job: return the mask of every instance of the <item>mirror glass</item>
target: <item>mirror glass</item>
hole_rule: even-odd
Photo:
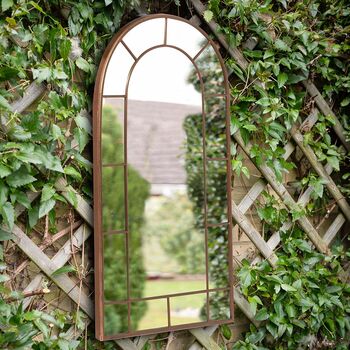
[[[95,278],[103,284],[103,339],[112,339],[155,331],[188,328],[232,321],[232,289],[230,273],[230,237],[231,223],[228,208],[230,182],[228,169],[229,143],[226,138],[228,125],[226,106],[228,97],[223,70],[218,56],[208,38],[187,22],[172,17],[150,19],[139,23],[121,36],[105,69],[101,99],[100,123],[101,129],[100,159],[101,189],[101,226],[96,229],[101,232],[102,250],[102,275]]]

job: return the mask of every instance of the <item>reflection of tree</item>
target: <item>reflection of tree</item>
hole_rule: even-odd
[[[207,158],[226,158],[226,134],[225,99],[212,95],[225,94],[223,73],[215,51],[211,48],[202,53],[196,62],[203,78],[205,97],[205,145]],[[189,196],[194,205],[195,221],[200,228],[204,225],[204,210],[205,204],[203,190],[203,148],[202,115],[192,115],[185,118],[184,127],[187,136],[186,167]],[[207,179],[207,214],[208,222],[221,223],[227,221],[226,167],[225,161],[207,161],[206,165]],[[211,227],[208,231],[208,254],[210,270],[210,279],[216,288],[229,286],[228,281],[228,250],[227,231],[226,227]],[[227,310],[229,302],[228,298],[223,298],[219,295],[213,295],[210,302],[211,318],[227,318]],[[197,74],[194,69],[190,74],[188,79],[199,92],[201,90]]]
[[[130,287],[133,299],[142,297],[145,283],[145,274],[142,257],[140,228],[143,223],[143,217],[145,202],[149,195],[149,183],[141,177],[139,173],[129,165],[128,170],[128,194],[129,238],[129,259]],[[105,235],[104,241],[104,278],[105,300],[126,300],[126,274],[125,245],[124,234],[115,234],[113,235]],[[103,168],[102,189],[103,206],[102,210],[103,232],[111,229],[124,227],[124,170],[123,166]],[[118,121],[117,116],[111,107],[103,107],[102,151],[103,163],[123,163],[123,158],[122,128]],[[110,305],[105,310],[105,333],[110,335],[128,330],[128,313],[126,305]],[[137,309],[131,316],[132,328],[136,329],[137,323],[146,311],[146,305],[142,302]]]
[[[177,194],[172,197],[165,198],[160,207],[155,210],[147,219],[147,223],[144,230],[144,237],[156,235],[159,240],[161,247],[167,255],[175,260],[180,268],[180,272],[184,274],[194,274],[205,273],[205,256],[203,235],[198,232],[194,227],[194,218],[192,206],[186,194]]]

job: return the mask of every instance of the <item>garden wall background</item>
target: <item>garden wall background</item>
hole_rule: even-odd
[[[1,260],[0,291],[0,347],[6,349],[111,349],[120,347],[124,349],[292,349],[309,347],[315,349],[347,349],[349,343],[350,319],[348,234],[350,218],[349,193],[350,107],[349,48],[350,10],[346,1],[311,0],[295,1],[238,0],[234,1],[152,1],[141,3],[134,1],[50,1],[2,0],[0,23],[0,110],[1,114],[0,175]],[[94,78],[100,57],[107,43],[120,26],[141,15],[159,12],[177,14],[203,27],[220,44],[230,75],[232,104],[233,204],[235,262],[237,267],[237,285],[235,290],[236,324],[231,327],[209,328],[101,344],[95,341],[91,322],[93,318],[93,288],[91,180],[91,100]]]

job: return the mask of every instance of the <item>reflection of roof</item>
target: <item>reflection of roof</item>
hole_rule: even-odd
[[[183,129],[183,122],[185,117],[189,115],[201,112],[202,107],[170,103],[128,100],[128,163],[135,167],[140,173],[145,178],[152,184],[186,184],[186,173],[184,167],[184,151],[185,133]],[[108,104],[115,106],[121,106],[121,100],[109,99]],[[118,113],[120,119],[123,117]]]

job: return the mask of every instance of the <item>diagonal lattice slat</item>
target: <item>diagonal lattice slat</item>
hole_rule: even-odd
[[[16,237],[14,241],[21,250],[59,287],[75,302],[92,318],[94,314],[93,305],[90,298],[82,291],[79,288],[74,281],[65,274],[62,274],[57,276],[53,274],[59,267],[44,253],[41,250],[16,224],[13,229],[13,233]]]
[[[295,125],[290,132],[294,140],[299,147],[307,158],[315,171],[317,172],[321,179],[325,180],[326,186],[329,191],[332,195],[340,208],[343,212],[347,219],[350,220],[350,207],[346,200],[336,185],[333,180],[318,160],[315,154],[310,146],[304,144],[304,138],[300,131],[297,130]]]

